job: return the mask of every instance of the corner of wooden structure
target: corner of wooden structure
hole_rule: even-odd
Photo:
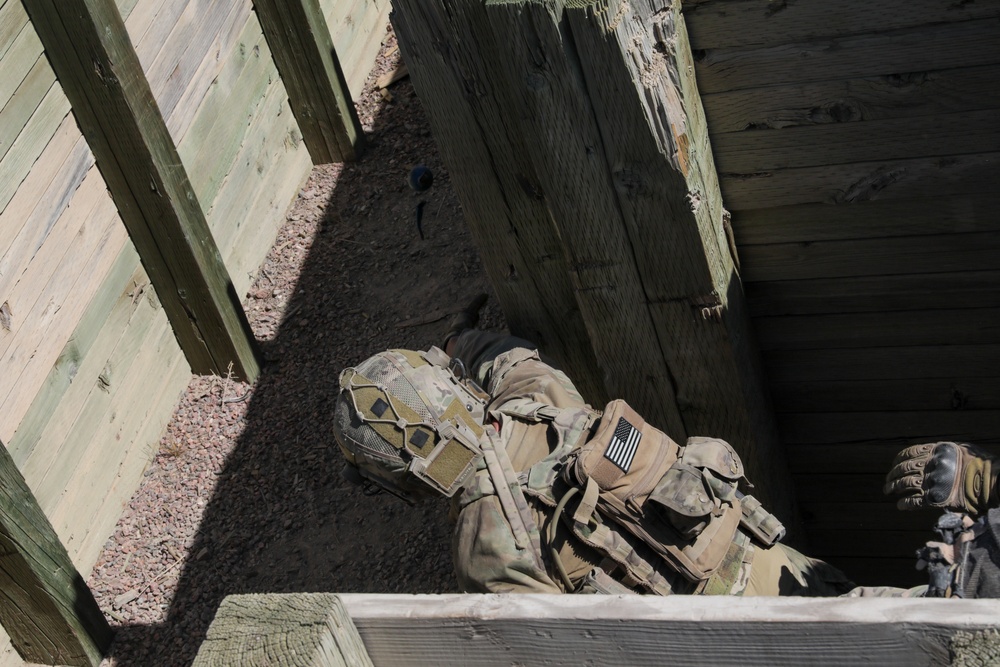
[[[240,667],[246,665],[286,665],[298,667],[372,667],[372,663],[358,632],[339,597],[328,593],[293,593],[289,594],[249,594],[228,596],[222,601],[192,667]]]

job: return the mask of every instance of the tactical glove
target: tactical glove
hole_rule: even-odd
[[[1000,460],[975,446],[950,442],[939,442],[912,446],[901,451],[896,457],[886,479],[883,493],[903,496],[897,502],[898,507],[903,510],[924,507],[940,507],[976,515],[985,512],[988,507],[997,505],[997,477],[1000,472]]]

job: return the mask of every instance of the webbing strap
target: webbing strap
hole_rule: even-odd
[[[542,560],[541,541],[538,529],[505,449],[502,445],[498,446],[498,437],[493,427],[486,427],[486,436],[482,441],[482,448],[486,465],[493,483],[496,495],[509,522],[517,548],[530,550],[538,568],[544,571],[545,567]]]
[[[588,478],[584,491],[583,497],[574,513],[573,520],[576,524],[587,525],[594,516],[600,492],[600,488],[593,478]]]
[[[641,586],[660,595],[668,595],[672,593],[671,585],[648,561],[641,557],[621,535],[611,530],[607,525],[596,520],[595,513],[600,491],[600,487],[593,478],[589,478],[584,489],[584,494],[573,516],[573,533],[580,539],[596,549],[621,566],[623,584],[632,587]]]

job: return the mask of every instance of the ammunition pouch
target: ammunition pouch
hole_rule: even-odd
[[[571,455],[562,473],[569,483],[586,488],[584,498],[596,496],[595,511],[639,538],[688,580],[698,582],[708,579],[723,562],[735,536],[743,514],[736,488],[737,482],[743,475],[743,466],[736,452],[724,441],[711,438],[691,438],[684,448],[647,423],[622,400],[609,403],[592,438]]]

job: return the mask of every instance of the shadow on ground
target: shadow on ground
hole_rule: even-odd
[[[369,150],[359,162],[339,167],[335,187],[329,192],[311,181],[288,217],[294,231],[278,237],[309,247],[297,281],[272,289],[281,280],[274,249],[251,293],[250,316],[256,327],[276,310],[254,309],[253,298],[293,289],[274,337],[261,345],[267,363],[246,408],[245,426],[218,479],[163,623],[156,625],[123,625],[109,656],[118,665],[190,665],[221,600],[228,594],[257,592],[455,592],[446,502],[410,507],[387,495],[368,497],[341,478],[342,460],[331,438],[331,420],[340,369],[388,347],[424,348],[441,340],[451,315],[475,294],[489,289],[420,105],[408,81],[392,87],[393,103],[383,104],[369,134]],[[433,188],[418,195],[405,184],[410,167],[419,162],[428,165],[436,175]],[[491,302],[484,319],[487,327],[501,325],[499,309]],[[425,201],[421,239],[414,219],[417,201]],[[329,194],[309,225],[308,209]]]

